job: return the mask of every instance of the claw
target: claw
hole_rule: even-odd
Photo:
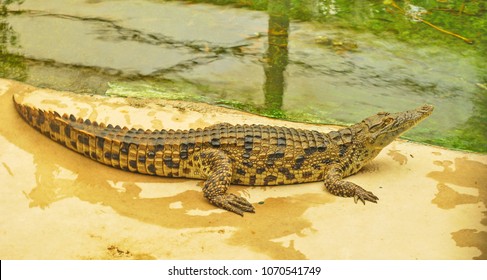
[[[220,208],[230,211],[239,215],[243,216],[244,212],[248,212],[252,213],[256,212],[252,204],[248,202],[245,198],[240,197],[233,194],[223,194],[210,199],[211,203]]]
[[[377,199],[378,200],[380,199],[371,192],[361,189],[358,190],[356,190],[354,197],[354,201],[356,204],[358,200],[362,201],[362,202],[365,206],[365,200],[369,201],[373,203],[377,203]]]

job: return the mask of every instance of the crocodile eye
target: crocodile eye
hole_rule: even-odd
[[[383,125],[386,126],[392,123],[394,120],[392,117],[386,117],[383,121]]]

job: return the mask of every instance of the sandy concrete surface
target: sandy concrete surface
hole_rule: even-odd
[[[272,124],[328,131],[334,127],[284,122],[208,105],[183,102],[127,99],[86,96],[37,88],[7,80],[0,80],[0,259],[487,259],[487,155],[454,151],[402,141],[394,142],[363,170],[349,179],[380,197],[379,204],[354,204],[353,199],[339,198],[324,191],[322,182],[276,187],[258,187],[232,186],[230,190],[245,197],[256,206],[256,213],[242,217],[216,208],[206,202],[201,193],[202,180],[164,178],[130,173],[105,166],[66,149],[29,127],[17,114],[12,104],[12,94],[19,94],[23,101],[45,109],[54,109],[60,113],[69,113],[101,122],[144,128],[198,128],[219,122]]]

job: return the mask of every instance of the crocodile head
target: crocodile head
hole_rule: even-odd
[[[367,139],[368,144],[377,150],[380,150],[389,144],[403,133],[413,127],[431,114],[434,107],[431,105],[424,105],[416,109],[397,113],[390,113],[382,112],[370,117],[369,117],[362,121],[368,130]]]

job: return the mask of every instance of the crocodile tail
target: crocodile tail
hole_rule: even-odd
[[[58,112],[47,111],[21,103],[17,99],[15,94],[13,99],[16,109],[23,119],[31,126],[46,136],[66,147],[85,156],[104,164],[119,168],[121,168],[118,156],[112,156],[112,149],[120,147],[120,142],[112,137],[107,137],[103,131],[105,125],[75,117],[73,114],[69,116],[65,113],[62,117]]]
[[[28,105],[19,103],[14,95],[13,99],[16,109],[23,119],[31,126],[45,135],[58,142],[64,144],[62,140],[59,136],[59,131],[60,127],[56,119],[60,117],[57,112],[45,111],[41,109],[35,108]]]
[[[59,113],[51,111],[47,111],[18,102],[15,94],[13,99],[16,109],[23,119],[31,126],[46,136],[70,149],[89,157],[96,159],[91,153],[95,149],[90,149],[90,142],[92,142],[96,137],[92,134],[79,128],[75,128],[72,124],[77,123],[83,126],[83,122],[81,119],[77,119],[72,115],[68,117],[65,113],[62,117]]]
[[[73,115],[61,115],[57,112],[47,111],[19,102],[18,98],[15,94],[13,99],[16,109],[25,121],[31,126],[53,140],[74,151],[101,163],[124,170],[146,174],[157,175],[165,175],[162,166],[162,154],[165,152],[164,145],[155,142],[164,143],[164,135],[168,132],[156,130],[154,131],[129,129],[125,127],[106,125],[102,123],[93,122],[88,119],[77,118]]]

